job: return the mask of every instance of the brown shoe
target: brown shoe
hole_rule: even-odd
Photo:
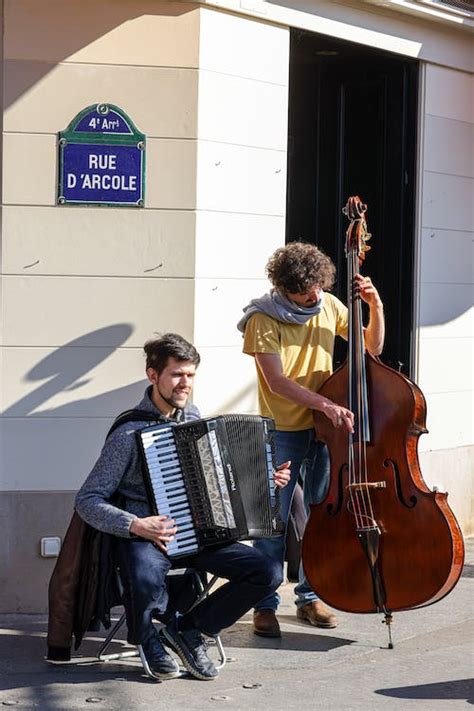
[[[274,611],[270,609],[264,609],[260,610],[255,610],[253,620],[253,633],[259,636],[277,638],[281,637],[280,627]]]
[[[297,609],[297,618],[305,621],[319,628],[335,628],[339,622],[336,617],[320,600],[316,600],[305,605]]]

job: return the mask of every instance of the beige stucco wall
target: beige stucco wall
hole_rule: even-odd
[[[426,62],[422,67],[423,89],[421,104],[419,264],[418,301],[418,381],[427,399],[429,433],[420,440],[421,458],[428,483],[450,493],[449,500],[465,533],[474,533],[474,463],[473,360],[474,350],[473,305],[473,279],[474,209],[472,199],[474,192],[474,73]]]
[[[245,304],[268,289],[264,274],[264,267],[270,253],[285,241],[287,115],[288,107],[289,29],[203,8],[201,12],[199,76],[195,313],[195,341],[203,358],[195,388],[195,400],[207,413],[256,410],[254,360],[241,354],[242,337],[235,327]]]
[[[179,3],[136,1],[64,4],[58,0],[10,0],[5,3],[5,56],[2,268],[3,310],[1,433],[2,515],[10,534],[0,569],[9,589],[0,584],[0,610],[28,612],[45,609],[47,584],[54,561],[39,558],[39,539],[46,535],[63,535],[73,496],[96,458],[108,426],[114,415],[138,401],[144,388],[142,343],[156,331],[174,330],[195,341],[204,356],[194,397],[204,413],[255,409],[254,364],[240,354],[241,338],[234,328],[244,303],[266,288],[262,270],[268,254],[284,240],[286,189],[286,134],[289,30]],[[125,110],[147,138],[146,209],[56,207],[56,136],[83,107],[98,102],[112,102]],[[35,523],[26,529],[18,520],[18,511]],[[28,587],[21,584],[28,565],[32,573]]]
[[[474,187],[474,74],[426,63],[423,67],[424,89],[422,104],[421,163],[420,167],[421,197],[419,300],[419,382],[432,408],[430,434],[425,438],[424,449],[438,450],[471,444],[473,431],[472,403],[473,391],[473,262],[474,210],[472,202]]]
[[[46,586],[54,561],[39,558],[39,538],[46,535],[63,535],[66,520],[70,517],[72,496],[85,477],[97,455],[111,418],[138,401],[145,385],[142,345],[155,332],[173,330],[194,339],[194,298],[197,144],[197,95],[199,51],[199,8],[189,4],[135,0],[88,2],[52,0],[7,0],[4,5],[3,179],[2,282],[3,300],[1,434],[2,523],[9,532],[6,548],[2,546],[0,610],[32,611],[46,608]],[[146,209],[56,207],[56,136],[84,106],[105,101],[120,105],[147,136],[147,178]],[[30,585],[24,586],[24,570],[31,569]]]

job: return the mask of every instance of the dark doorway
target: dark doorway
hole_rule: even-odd
[[[387,333],[382,359],[386,363],[411,375],[414,275],[414,208],[415,202],[418,63],[389,53],[295,29],[291,36],[290,71],[287,215],[287,241],[301,240],[314,242],[333,259],[337,268],[336,295],[346,303],[346,271],[344,249],[346,220],[341,211],[349,195],[359,195],[368,205],[367,217],[369,230],[373,236],[362,272],[370,275],[380,292],[385,305]],[[342,362],[344,346],[335,353],[335,363]]]

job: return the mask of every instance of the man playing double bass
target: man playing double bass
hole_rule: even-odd
[[[281,493],[281,517],[287,523],[294,489],[299,475],[303,478],[305,507],[323,500],[329,479],[329,460],[326,446],[315,438],[312,410],[322,411],[335,427],[343,427],[353,432],[353,413],[318,394],[318,390],[332,372],[335,335],[347,339],[348,311],[342,302],[330,293],[335,277],[335,268],[330,259],[313,245],[294,241],[276,250],[267,263],[266,273],[274,288],[262,297],[254,299],[245,308],[238,327],[244,334],[243,351],[256,359],[260,414],[275,419],[277,431],[275,436],[276,458],[279,462],[291,461],[291,482]],[[384,340],[384,321],[382,300],[370,279],[357,274],[355,287],[369,307],[369,322],[364,332],[366,349],[373,355],[381,354]],[[300,566],[299,581],[295,589],[298,618],[318,627],[331,628],[337,625],[337,618],[317,597],[309,585]],[[261,636],[280,637],[280,628],[275,614],[281,598],[276,592],[259,602],[254,611],[254,633]],[[283,566],[284,554],[284,536],[254,541],[254,546]]]

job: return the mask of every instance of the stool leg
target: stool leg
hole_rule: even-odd
[[[221,640],[220,635],[216,635],[215,638],[216,645],[219,655],[219,663],[215,665],[218,670],[222,669],[225,665],[227,660],[225,651]]]
[[[187,612],[189,612],[195,608],[203,599],[209,595],[210,591],[218,579],[218,576],[213,576],[206,586],[204,586],[200,577],[197,572],[195,572],[196,582],[200,592],[193,604],[190,607]]]
[[[205,587],[197,571],[195,571],[196,580],[200,593],[193,604],[188,611],[190,611],[196,607],[204,598],[208,596],[212,588],[218,579],[217,575],[213,576]],[[214,641],[219,655],[219,663],[215,665],[218,670],[222,669],[225,665],[227,660],[225,651],[219,634],[212,637]]]
[[[107,648],[123,624],[124,624],[126,617],[124,612],[121,617],[108,633],[98,652],[97,657],[99,661],[109,661],[131,657],[138,656],[139,652],[137,650],[124,652],[105,655],[104,653]]]
[[[156,680],[156,678],[152,673],[145,655],[143,651],[142,645],[138,645],[137,650],[138,648],[138,653],[140,657],[141,662],[147,676],[148,677]]]

